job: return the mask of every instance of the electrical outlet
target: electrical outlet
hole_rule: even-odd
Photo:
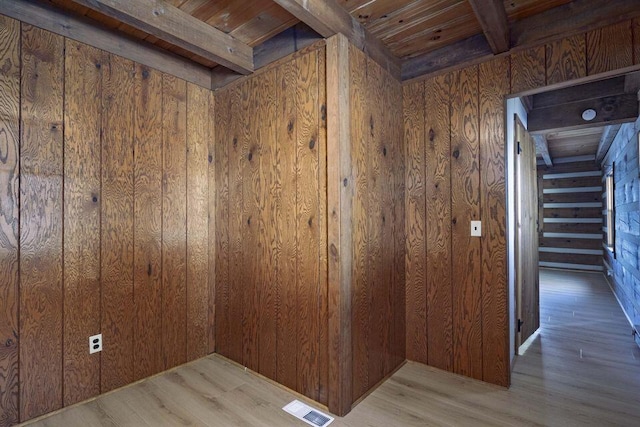
[[[471,221],[471,236],[474,237],[480,237],[482,236],[481,227],[481,221]]]
[[[89,337],[89,354],[93,354],[102,351],[102,334],[98,334]]]

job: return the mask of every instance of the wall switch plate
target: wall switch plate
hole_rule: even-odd
[[[482,236],[481,227],[481,221],[471,221],[471,236],[474,237],[480,237]]]
[[[93,354],[102,351],[102,334],[98,334],[89,337],[89,354]]]

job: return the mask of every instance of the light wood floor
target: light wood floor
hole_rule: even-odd
[[[334,422],[333,426],[502,426],[529,425],[577,426],[640,426],[640,351],[630,337],[630,328],[601,274],[564,272],[543,270],[541,274],[541,333],[523,357],[519,356],[513,372],[512,386],[509,390],[450,374],[415,363],[408,363],[345,417]],[[30,426],[172,426],[176,425],[229,426],[306,426],[280,409],[296,396],[216,356],[210,356],[161,375],[119,390],[37,421]]]

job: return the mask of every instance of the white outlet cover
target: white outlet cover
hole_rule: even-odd
[[[481,237],[482,235],[481,225],[481,221],[471,221],[471,236],[474,237]]]
[[[102,351],[102,334],[98,334],[89,337],[89,354],[93,354]]]

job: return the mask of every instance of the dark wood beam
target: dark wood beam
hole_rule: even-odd
[[[620,124],[616,125],[610,125],[605,127],[598,146],[595,158],[596,163],[599,164],[603,160],[606,155],[616,136],[621,126]]]
[[[547,133],[562,130],[576,129],[594,127],[600,124],[605,125],[622,123],[635,121],[638,116],[638,100],[636,94],[625,94],[615,97],[607,97],[557,105],[544,108],[535,108],[528,114],[528,129],[530,133]],[[588,121],[582,120],[582,112],[587,109],[594,109],[597,113],[595,119]]]
[[[475,14],[483,30],[483,32],[494,54],[498,54],[508,51],[510,47],[510,33],[504,4],[502,0],[469,0]]]
[[[586,32],[619,22],[640,16],[640,10],[637,0],[575,0],[570,3],[550,9],[544,12],[516,22],[510,28],[510,52],[517,51],[539,45],[568,36]],[[406,60],[402,65],[402,80],[410,80],[475,64],[483,61],[492,57],[493,53],[484,36],[480,34],[459,42],[431,52]]]
[[[511,26],[511,46],[530,46],[537,45],[569,36],[586,32],[640,16],[640,6],[637,0],[575,0],[569,3],[550,9],[544,12],[516,22]]]
[[[537,154],[541,155],[545,165],[549,167],[553,167],[553,163],[549,153],[548,144],[546,136],[541,134],[533,134],[532,136],[535,142],[536,150]]]
[[[400,60],[388,49],[384,43],[375,37],[336,0],[273,0],[278,4],[326,38],[338,34],[344,34],[352,44],[365,52],[392,75],[400,80]]]
[[[542,108],[579,101],[620,95],[628,93],[625,89],[625,75],[612,78],[550,91],[532,95],[533,108]]]
[[[324,39],[320,35],[304,23],[300,22],[294,26],[267,40],[254,48],[254,62],[256,71],[292,54],[316,43]],[[224,67],[215,67],[212,71],[212,90],[220,89],[242,77],[242,75],[234,72]]]
[[[0,0],[0,13],[20,21],[77,41],[85,43],[108,52],[148,66],[206,88],[211,88],[211,78],[210,69],[192,61],[166,51],[148,43],[118,31],[109,29],[95,20],[84,17],[74,16],[53,6],[49,2],[33,0]]]
[[[455,69],[481,62],[492,57],[493,53],[484,35],[479,34],[453,44],[427,53],[405,61],[402,66],[402,80],[409,80],[440,71]]]
[[[248,45],[179,9],[164,1],[148,0],[123,1],[119,0],[73,0],[76,2],[170,43],[175,45],[243,74],[248,74],[254,71],[253,58],[253,49]]]

